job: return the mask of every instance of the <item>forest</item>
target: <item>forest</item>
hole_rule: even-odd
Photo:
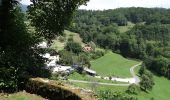
[[[139,72],[134,73],[140,77],[141,81],[139,84],[130,84],[129,81],[123,83],[127,83],[122,92],[115,91],[120,89],[119,87],[109,88],[114,91],[99,91],[99,94],[94,94],[100,98],[100,96],[105,100],[116,98],[118,100],[120,99],[125,100],[137,100],[137,93],[141,90],[141,94],[145,92],[148,94],[153,87],[159,80],[154,80],[155,76],[151,74],[165,77],[170,80],[170,9],[158,8],[137,8],[133,7],[129,8],[121,8],[110,10],[77,10],[80,5],[86,4],[89,0],[31,0],[32,4],[29,5],[27,12],[22,12],[19,1],[17,0],[1,0],[0,5],[0,100],[1,98],[1,92],[9,94],[28,89],[37,92],[37,91],[45,97],[54,98],[50,100],[55,100],[56,94],[57,93],[61,94],[61,96],[57,95],[59,97],[67,97],[67,93],[62,91],[63,88],[55,89],[51,86],[48,85],[50,79],[59,85],[65,87],[62,82],[70,83],[72,86],[69,76],[75,74],[76,79],[82,78],[89,79],[89,76],[92,80],[96,77],[92,76],[86,75],[85,68],[91,69],[95,71],[101,70],[103,74],[108,74],[107,70],[102,68],[97,70],[92,69],[94,62],[98,62],[96,66],[102,65],[102,62],[104,62],[103,66],[106,66],[107,61],[111,62],[110,66],[117,66],[118,71],[122,71],[120,74],[125,73],[121,69],[120,63],[127,61],[135,63],[139,62]],[[57,65],[48,67],[46,66],[48,62],[47,58],[43,58],[42,54],[47,53],[60,56],[60,61],[54,63],[63,66],[79,66],[71,73],[53,73],[49,69],[52,67],[58,67]],[[119,84],[119,82],[112,80],[112,76],[119,78],[119,76],[113,75],[109,75],[109,80],[104,80],[104,76],[100,79],[96,79],[90,84],[92,88],[96,88],[93,83],[102,82],[110,82]],[[55,44],[63,43],[63,48],[59,50],[49,47],[52,45],[56,38],[60,41]],[[41,80],[41,82],[36,82],[30,83],[30,79],[39,77],[49,80]],[[42,42],[47,42],[47,48],[40,48],[38,45]],[[116,65],[112,65],[113,59],[117,59],[115,61],[121,60]],[[84,51],[83,47],[90,47],[92,51]],[[74,38],[80,38],[78,43]],[[128,71],[129,73],[129,68],[134,67],[129,64]],[[40,83],[42,82],[47,83],[47,86]],[[129,85],[128,89],[124,89]]]
[[[133,8],[120,8],[113,10],[95,11],[91,10],[85,11],[87,10],[79,10],[76,12],[74,17],[72,26],[67,29],[71,30],[71,31],[79,33],[84,42],[87,43],[92,41],[96,44],[103,48],[107,49],[111,49],[114,52],[119,53],[126,57],[141,59],[145,62],[144,63],[143,66],[159,75],[164,76],[168,78],[170,78],[170,50],[169,46],[170,40],[169,41],[170,31],[170,11],[169,9],[157,8],[137,8],[131,7]],[[131,28],[130,28],[125,32],[120,32],[118,28],[122,26],[128,26],[129,23],[133,23],[135,25]]]

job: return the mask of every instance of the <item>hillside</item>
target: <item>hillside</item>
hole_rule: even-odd
[[[98,59],[91,61],[91,69],[95,70],[95,72],[96,70],[98,74],[102,76],[111,76],[126,77],[126,78],[128,77],[132,77],[130,73],[130,67],[132,67],[134,65],[139,63],[139,62],[134,60],[130,60],[121,56],[121,55],[115,53],[109,52],[107,53],[102,57]]]
[[[73,42],[74,41],[78,43],[82,45],[80,46],[84,46],[84,43],[83,43],[81,38],[80,37],[78,33],[71,32],[71,31],[66,30],[65,29],[64,34],[65,35],[57,37],[54,39],[52,44],[50,48],[54,49],[58,51],[59,50],[63,50],[65,45],[67,42],[69,38],[73,38]],[[62,38],[62,40],[59,39]]]

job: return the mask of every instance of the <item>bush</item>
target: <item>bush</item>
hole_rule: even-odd
[[[91,59],[92,57],[92,59],[96,59],[101,57],[104,56],[104,52],[102,51],[95,51],[92,55]]]
[[[58,38],[60,42],[65,42],[65,38],[62,36],[61,36]]]
[[[135,84],[131,84],[128,88],[128,90],[126,92],[130,94],[136,94],[137,95],[138,94],[140,90],[139,86]]]
[[[70,41],[68,41],[65,47],[66,50],[69,51],[74,52],[72,53],[79,54],[81,51],[82,53],[82,48],[80,44],[76,42]]]
[[[98,96],[99,97],[98,100],[137,100],[137,98],[123,93],[117,92],[113,92],[109,90],[105,90],[107,91],[99,91]]]

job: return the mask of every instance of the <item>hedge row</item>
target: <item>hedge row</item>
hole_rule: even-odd
[[[47,99],[52,100],[88,100],[90,99],[86,97],[88,96],[86,95],[81,94],[81,90],[79,89],[74,89],[69,86],[66,85],[59,82],[53,81],[45,80],[41,78],[33,78],[28,81],[28,83],[24,86],[26,86],[25,89],[27,92],[39,95]],[[95,100],[93,96],[89,94],[91,96],[91,100]]]

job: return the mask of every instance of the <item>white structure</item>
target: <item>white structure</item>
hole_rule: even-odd
[[[47,48],[48,47],[46,42],[42,42],[38,44],[38,47],[43,48]]]
[[[86,66],[84,69],[84,71],[87,71],[85,72],[91,75],[96,75],[96,71],[94,71],[90,69],[89,70]]]
[[[55,63],[59,61],[59,55],[55,56],[51,56],[49,55],[51,54],[47,53],[43,55],[40,55],[44,58],[48,59],[49,61],[46,62],[47,67],[53,66],[54,67],[58,65]]]
[[[50,54],[49,53],[45,53],[47,54],[41,55],[44,59],[45,58],[49,59],[50,58]]]
[[[52,72],[52,73],[61,72],[70,72],[68,71],[73,69],[69,66],[61,66],[59,65],[55,67],[54,68]]]

